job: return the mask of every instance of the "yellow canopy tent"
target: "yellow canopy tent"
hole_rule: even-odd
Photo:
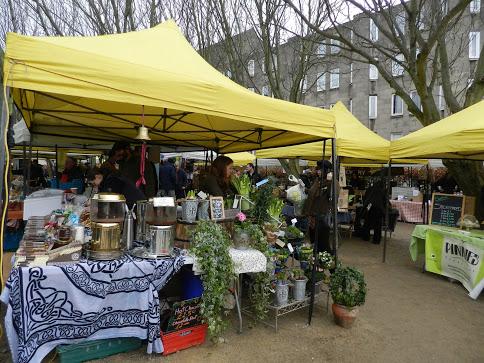
[[[237,153],[230,153],[225,155],[230,158],[234,161],[234,165],[239,166],[247,165],[249,163],[253,163],[256,157],[255,155],[249,152],[241,152]]]
[[[480,102],[435,123],[425,127],[395,141],[391,142],[391,158],[398,158],[458,159],[484,160],[484,100]]]
[[[173,21],[168,21],[153,28],[130,33],[89,37],[34,37],[8,33],[4,63],[4,79],[32,134],[110,142],[114,139],[133,139],[137,133],[136,128],[142,124],[149,128],[153,144],[190,147],[198,149],[209,149],[224,153],[296,144],[334,137],[334,117],[330,111],[288,102],[258,95],[233,82],[207,63],[191,46]]]
[[[335,117],[336,137],[336,146],[338,157],[342,157],[344,161],[348,158],[355,162],[359,162],[363,163],[367,160],[389,161],[389,150],[390,142],[368,129],[357,119],[351,114],[341,102],[338,102],[331,110]],[[316,142],[300,145],[262,150],[256,152],[257,158],[299,158],[309,160],[321,160],[323,149],[323,142]],[[326,155],[331,155],[331,142],[326,142]]]

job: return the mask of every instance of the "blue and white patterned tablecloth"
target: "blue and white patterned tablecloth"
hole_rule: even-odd
[[[160,320],[158,292],[184,264],[184,257],[178,256],[172,258],[145,260],[125,255],[117,260],[103,262],[83,260],[73,265],[14,268],[0,297],[1,301],[8,305],[5,323],[9,344],[14,362],[40,362],[52,349],[61,344],[69,344],[87,340],[93,340],[120,337],[135,337],[148,340],[148,353],[164,351],[160,337]]]

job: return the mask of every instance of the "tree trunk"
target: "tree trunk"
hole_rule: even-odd
[[[484,169],[482,161],[458,160],[444,160],[443,163],[448,169],[450,174],[454,179],[465,195],[476,197],[476,204],[475,217],[481,222],[484,218]]]
[[[278,159],[281,164],[281,165],[286,172],[288,176],[292,174],[293,175],[297,178],[299,178],[301,173],[299,163],[299,159]]]

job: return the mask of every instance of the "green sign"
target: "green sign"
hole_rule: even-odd
[[[478,246],[468,242],[463,238],[459,238],[459,236],[443,233],[439,231],[428,229],[425,244],[425,250],[426,270],[435,273],[443,275],[460,281],[467,290],[471,292],[471,296],[477,294],[482,290],[484,283],[484,264],[482,261],[484,258],[484,250]]]

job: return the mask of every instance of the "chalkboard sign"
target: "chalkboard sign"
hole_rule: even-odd
[[[201,298],[193,298],[195,299],[185,300],[180,302],[174,303],[173,308],[173,312],[168,323],[167,327],[166,332],[170,332],[187,328],[201,324],[203,319],[200,310],[200,302]]]
[[[433,193],[432,200],[432,208],[430,220],[430,224],[438,225],[442,225],[452,227],[456,227],[458,221],[463,214],[463,208],[464,204],[465,196],[461,195],[456,195],[437,193]]]
[[[225,217],[224,206],[224,202],[223,197],[210,197],[210,205],[211,219],[214,220],[224,219]]]

